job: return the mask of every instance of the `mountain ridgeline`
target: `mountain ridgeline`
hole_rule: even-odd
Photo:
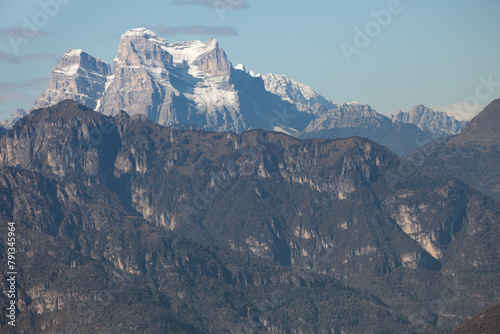
[[[257,75],[240,64],[234,67],[217,41],[213,38],[204,43],[200,41],[171,42],[157,36],[150,30],[144,28],[130,29],[121,38],[112,71],[107,63],[80,50],[68,50],[51,73],[49,85],[35,103],[35,108],[48,107],[66,99],[73,100],[106,115],[115,115],[124,109],[131,115],[145,115],[148,119],[165,126],[181,125],[201,128],[212,131],[241,133],[251,129],[275,130],[303,138],[333,138],[353,136],[363,136],[385,145],[398,155],[403,155],[439,136],[458,133],[463,125],[451,117],[431,111],[416,117],[397,117],[392,120],[374,110],[369,106],[356,103],[337,103],[326,98],[309,87],[299,83],[284,75]]]
[[[464,130],[458,135],[447,138],[443,141],[429,144],[423,151],[424,155],[415,152],[411,155],[419,155],[423,157],[422,162],[423,166],[434,173],[458,178],[484,193],[500,201],[500,155],[500,99],[496,99],[467,124]]]
[[[310,333],[446,333],[486,306],[499,301],[500,211],[497,202],[453,178],[435,176],[419,169],[404,173],[405,161],[373,141],[357,137],[345,139],[299,139],[280,132],[253,130],[238,134],[227,132],[187,131],[155,124],[139,113],[131,116],[123,111],[107,116],[71,101],[63,101],[52,107],[33,110],[0,139],[0,214],[4,221],[16,221],[20,232],[20,332],[45,331],[51,333],[78,329],[85,332],[273,333],[305,332]],[[5,318],[0,318],[1,329],[6,331]]]

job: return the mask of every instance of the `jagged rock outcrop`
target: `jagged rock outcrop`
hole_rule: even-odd
[[[110,66],[104,61],[94,57],[79,49],[70,49],[63,55],[61,60],[51,73],[49,84],[46,91],[42,93],[35,103],[34,108],[41,108],[53,105],[63,100],[70,99],[82,104],[92,109],[96,108],[98,102],[105,90],[105,84],[111,72]]]
[[[413,106],[413,108],[406,112],[400,111],[394,115],[391,115],[391,120],[395,123],[407,123],[417,125],[421,130],[441,136],[446,135],[455,135],[461,132],[465,127],[468,121],[459,121],[454,116],[450,116],[443,112],[435,111],[423,105]]]
[[[264,81],[266,90],[281,97],[284,101],[288,101],[296,106],[298,110],[308,112],[316,115],[321,116],[329,110],[334,109],[338,106],[338,104],[326,98],[321,94],[315,91],[310,87],[295,81],[285,75],[266,74],[261,77]]]
[[[0,122],[0,126],[1,126],[8,129],[9,128],[13,127],[14,124],[23,117],[27,115],[26,111],[20,107],[12,112],[9,118],[10,119],[5,119]]]

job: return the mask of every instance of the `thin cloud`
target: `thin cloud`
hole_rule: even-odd
[[[7,40],[8,40],[10,36],[17,37],[29,39],[51,36],[55,35],[55,34],[49,31],[43,30],[39,30],[35,32],[29,30],[25,30],[23,27],[19,26],[14,26],[12,27],[4,28],[0,28],[0,39]]]
[[[3,51],[0,51],[0,62],[6,62],[12,64],[16,64],[20,63],[20,57],[15,55],[10,54]]]
[[[236,36],[240,33],[233,27],[228,26],[224,25],[186,25],[174,27],[174,26],[157,25],[150,28],[159,35],[169,36],[185,34],[188,35],[196,35],[203,34],[213,36]]]
[[[116,35],[109,36],[105,36],[100,38],[101,41],[108,41],[113,40],[120,39],[121,35],[119,34],[114,34]]]
[[[18,105],[29,104],[27,103],[32,104],[36,101],[37,97],[37,95],[33,95],[14,93],[0,93],[0,104],[14,104],[14,103]]]
[[[0,105],[5,105],[24,106],[32,106],[39,95],[39,94],[45,90],[49,81],[49,77],[37,77],[26,80],[13,82],[8,82],[0,81]],[[4,111],[0,113],[7,115],[12,111]]]
[[[175,5],[184,6],[190,5],[194,5],[214,8],[219,9],[241,9],[250,7],[246,0],[174,0],[171,2]]]
[[[49,81],[49,77],[37,77],[26,80],[13,82],[6,82],[0,81],[0,89],[1,95],[17,95],[15,94],[22,95],[28,92],[34,92],[41,93],[46,87]]]
[[[21,58],[22,60],[31,61],[48,61],[52,62],[57,63],[60,61],[61,57],[61,55],[53,54],[33,54],[29,55],[23,56]]]
[[[48,61],[56,63],[61,59],[60,55],[50,54],[34,54],[22,56],[19,56],[12,54],[7,53],[3,51],[0,51],[0,63],[2,62],[6,62],[12,64],[20,64],[21,62],[28,61]]]

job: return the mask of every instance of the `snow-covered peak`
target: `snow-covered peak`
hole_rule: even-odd
[[[206,44],[208,48],[212,49],[218,46],[218,41],[214,38],[213,37],[211,38],[203,44]]]
[[[70,77],[76,75],[80,69],[101,72],[109,72],[105,69],[109,66],[106,62],[98,58],[93,57],[88,54],[81,49],[69,49],[62,57],[58,65],[54,68],[53,72],[59,73]],[[109,76],[109,73],[105,74]]]
[[[70,57],[81,56],[81,55],[84,51],[81,49],[70,49],[62,56],[65,57]]]
[[[140,28],[136,28],[128,30],[128,31],[121,36],[121,38],[132,38],[136,37],[149,38],[157,38],[156,34],[152,31],[146,28],[142,27]]]
[[[46,91],[42,93],[35,103],[35,108],[44,108],[55,104],[66,99],[70,99],[83,104],[93,109],[104,90],[104,85],[111,72],[110,66],[104,61],[92,56],[80,49],[71,49],[66,52],[50,74],[50,80]]]
[[[262,78],[264,82],[266,90],[273,94],[277,95],[282,99],[296,105],[299,110],[320,115],[331,109],[335,108],[337,104],[333,101],[327,99],[321,94],[315,91],[310,87],[300,83],[292,79],[285,75],[265,74]]]
[[[182,63],[186,62],[189,66],[201,55],[210,51],[217,47],[217,41],[213,42],[209,41],[204,43],[198,40],[196,41],[174,42],[169,43],[165,43],[162,48],[171,54],[173,58],[174,63]]]
[[[234,67],[236,70],[240,70],[245,72],[246,70],[243,64],[240,63]]]
[[[203,42],[198,40],[192,41],[171,42],[166,39],[159,37],[151,30],[144,28],[136,28],[128,31],[121,36],[122,41],[133,40],[134,45],[141,45],[133,51],[137,52],[141,52],[141,50],[154,50],[155,48],[159,48],[169,53],[173,58],[173,64],[181,64],[186,63],[190,65],[200,56],[219,47],[218,42],[214,37],[205,42]],[[123,57],[118,56],[115,60],[119,64],[124,60]],[[121,56],[129,57],[130,53],[126,53]],[[124,47],[129,45],[127,42]]]
[[[262,77],[261,73],[257,73],[257,74],[250,70],[249,73],[250,76],[255,77]]]
[[[279,86],[284,87],[289,87],[295,90],[300,92],[305,99],[310,99],[322,94],[317,93],[310,87],[300,83],[292,79],[285,75],[268,74],[263,77],[267,88],[275,87]]]

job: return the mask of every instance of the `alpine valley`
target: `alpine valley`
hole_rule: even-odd
[[[170,42],[141,27],[123,33],[113,67],[81,50],[68,50],[51,73],[48,87],[30,111],[18,110],[0,126],[0,236],[7,236],[9,224],[15,224],[17,280],[16,327],[9,326],[4,306],[9,302],[7,243],[0,242],[0,305],[0,333],[333,333],[473,333],[492,327],[500,301],[500,209],[498,198],[500,100],[495,100],[468,123],[421,105],[386,117],[365,104],[335,102],[284,75],[259,75],[231,63],[217,41]]]

